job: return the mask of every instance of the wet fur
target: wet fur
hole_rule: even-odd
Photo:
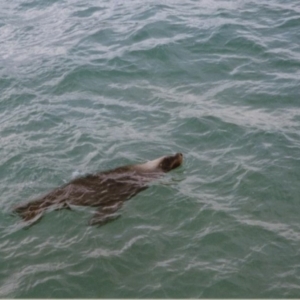
[[[33,222],[39,219],[48,208],[53,207],[56,209],[62,209],[66,208],[70,209],[70,205],[97,207],[97,211],[90,221],[90,225],[101,225],[117,217],[116,213],[122,206],[124,202],[148,187],[148,183],[159,177],[164,173],[169,171],[181,165],[183,159],[182,154],[178,153],[173,156],[166,156],[143,164],[120,167],[116,169],[100,173],[92,174],[79,178],[73,180],[67,184],[54,190],[38,199],[32,201],[15,207],[13,211],[19,215],[24,221]]]

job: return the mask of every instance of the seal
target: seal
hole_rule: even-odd
[[[128,200],[140,192],[148,188],[150,182],[160,177],[165,173],[170,171],[180,166],[183,161],[183,156],[180,152],[170,156],[164,156],[148,162],[141,164],[123,166],[112,170],[88,175],[75,179],[64,185],[55,189],[47,194],[30,202],[16,206],[12,211],[17,214],[26,222],[33,223],[40,219],[46,210],[52,208],[56,210],[63,209],[71,209],[69,205],[97,207],[96,212],[88,224],[93,225],[102,225],[119,217],[116,213],[122,206],[124,202]]]

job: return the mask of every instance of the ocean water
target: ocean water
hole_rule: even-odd
[[[5,0],[0,2],[0,298],[201,298],[267,298],[300,297],[300,6],[299,0],[204,1],[105,1]],[[83,174],[109,169],[122,165],[142,162],[176,152],[184,153],[184,164],[127,202],[121,210],[121,218],[101,227],[87,226],[93,210],[86,208],[48,212],[39,222],[30,228],[10,212],[14,206],[34,198]]]

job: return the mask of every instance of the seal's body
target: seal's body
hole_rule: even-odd
[[[69,208],[70,210],[70,205],[98,207],[97,211],[89,223],[92,225],[101,225],[112,219],[117,218],[114,214],[122,205],[124,201],[128,200],[135,195],[148,187],[148,183],[155,179],[160,177],[164,173],[169,171],[181,165],[183,158],[182,153],[178,153],[173,156],[165,156],[146,163],[121,167],[108,171],[89,175],[79,178],[73,180],[67,184],[54,190],[42,197],[25,204],[15,207],[14,212],[18,213],[25,221],[30,221],[39,219],[47,208],[52,207],[56,209]]]

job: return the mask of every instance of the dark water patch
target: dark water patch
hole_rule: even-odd
[[[72,16],[78,17],[81,18],[87,18],[92,16],[99,11],[101,11],[104,9],[98,6],[93,6],[95,7],[91,7],[81,10],[79,10],[73,13]]]

